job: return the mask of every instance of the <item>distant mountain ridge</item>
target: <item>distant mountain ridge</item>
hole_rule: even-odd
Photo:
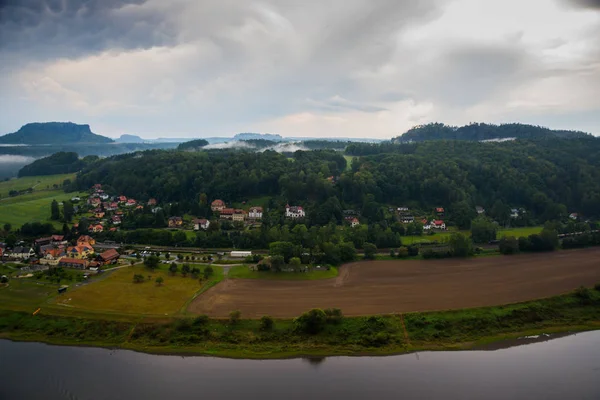
[[[261,139],[273,141],[283,141],[284,139],[281,135],[277,134],[272,134],[250,133],[237,133],[233,138],[233,140],[250,140]]]
[[[543,127],[531,125],[515,123],[497,125],[481,123],[475,123],[459,127],[450,126],[440,123],[430,123],[432,124],[423,125],[412,128],[402,135],[392,139],[392,142],[398,143],[405,142],[417,142],[431,140],[457,140],[478,141],[513,138],[516,139],[530,139],[551,137],[572,138],[578,138],[591,136],[592,135],[581,131],[553,130]]]
[[[147,141],[143,139],[140,136],[128,134],[122,134],[119,138],[115,140],[115,142],[120,143],[143,143]]]
[[[23,126],[16,132],[0,136],[0,144],[29,144],[34,145],[57,144],[98,143],[113,143],[114,141],[110,138],[93,133],[88,124],[77,124],[70,122],[46,122],[44,123],[29,123]]]

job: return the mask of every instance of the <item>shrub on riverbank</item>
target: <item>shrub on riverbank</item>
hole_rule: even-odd
[[[379,352],[396,352],[408,349],[412,346],[437,348],[441,346],[474,341],[487,337],[524,331],[591,324],[600,321],[600,291],[583,288],[570,294],[531,302],[503,306],[452,311],[364,317],[344,317],[336,310],[311,310],[295,320],[273,320],[268,317],[258,320],[240,320],[233,324],[228,320],[217,320],[202,316],[165,323],[132,323],[40,315],[9,311],[0,311],[0,337],[16,339],[48,341],[67,344],[88,344],[108,346],[122,346],[140,349],[162,348],[175,350],[179,348],[218,355],[222,351],[228,354],[245,354],[251,351],[286,354],[292,352],[307,354],[313,350],[330,354],[342,352],[353,353],[368,352],[375,348]]]

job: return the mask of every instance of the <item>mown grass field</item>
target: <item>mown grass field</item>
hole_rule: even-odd
[[[297,273],[293,272],[282,272],[254,271],[250,270],[248,266],[245,265],[233,266],[230,270],[227,277],[237,279],[252,279],[275,280],[315,280],[335,278],[338,274],[338,269],[332,266],[330,270],[314,271]]]
[[[0,198],[4,199],[9,196],[9,192],[12,190],[25,190],[32,187],[35,191],[52,190],[53,185],[61,185],[65,179],[75,180],[75,174],[62,174],[60,175],[25,177],[0,182]]]
[[[500,230],[498,231],[497,236],[498,240],[504,236],[513,236],[518,237],[527,236],[540,233],[544,227],[538,226],[536,227],[532,227],[512,228]]]
[[[0,303],[2,307],[33,312],[50,298],[57,294],[57,290],[60,285],[52,283],[38,281],[30,278],[22,278],[18,279],[10,279],[8,286],[0,286]]]
[[[349,170],[351,167],[352,159],[356,157],[354,156],[346,155],[342,156],[345,158],[347,163],[346,170]]]
[[[454,231],[450,230],[443,232],[437,232],[432,235],[425,234],[422,236],[408,236],[402,237],[402,244],[406,246],[419,243],[436,241],[441,243],[448,240],[453,232],[460,232],[469,236],[470,236],[470,231]],[[533,227],[511,228],[498,230],[497,234],[497,238],[500,239],[504,236],[513,236],[517,237],[526,236],[539,233],[542,231],[543,227],[539,226]]]
[[[170,315],[178,313],[182,308],[207,282],[200,282],[189,275],[185,278],[179,273],[173,276],[161,268],[151,272],[143,266],[139,265],[114,271],[107,277],[96,282],[79,287],[56,298],[56,304],[71,308],[108,312],[162,315]],[[133,283],[133,274],[140,274],[147,278],[143,283]],[[214,266],[215,274],[210,280],[222,280],[222,270]],[[163,284],[159,286],[154,282],[160,275],[164,280]]]
[[[271,197],[269,196],[264,196],[260,197],[254,197],[247,200],[245,204],[241,202],[236,202],[229,204],[227,204],[228,207],[235,208],[243,209],[247,210],[249,207],[256,206],[264,207],[269,201]]]
[[[62,191],[57,190],[55,191],[41,191],[28,194],[0,200],[0,224],[10,223],[15,228],[29,222],[48,222],[50,217],[50,209],[52,200],[56,199],[59,202],[70,199],[78,193],[65,193]],[[62,226],[62,222],[54,224],[58,227]]]

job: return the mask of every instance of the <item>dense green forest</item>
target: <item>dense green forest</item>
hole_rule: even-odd
[[[586,133],[577,131],[553,130],[543,127],[516,123],[497,125],[481,123],[475,123],[459,127],[450,126],[440,123],[433,123],[415,127],[391,141],[398,143],[411,141],[416,142],[431,140],[462,140],[477,141],[509,138],[524,139],[547,138],[551,137],[568,138],[578,138],[585,137],[590,135]]]
[[[406,144],[354,144],[347,147],[350,154],[373,154],[354,158],[351,167],[346,170],[346,159],[338,152],[328,150],[295,152],[291,158],[271,151],[261,153],[226,151],[187,153],[155,151],[112,157],[85,168],[77,179],[76,185],[83,190],[96,183],[101,183],[124,195],[143,199],[154,197],[163,202],[180,202],[181,212],[196,212],[200,194],[205,194],[209,200],[219,198],[229,202],[240,202],[256,197],[269,197],[271,207],[282,207],[286,203],[303,205],[308,209],[308,223],[341,222],[343,209],[355,209],[369,222],[384,220],[386,206],[402,205],[428,213],[435,207],[446,207],[446,221],[462,228],[468,228],[475,215],[474,206],[482,206],[501,224],[509,224],[510,208],[523,208],[524,224],[530,224],[565,218],[570,212],[577,212],[587,217],[598,217],[600,213],[600,139],[588,137],[579,139],[554,139],[521,140],[499,143],[486,143],[462,141],[443,141]]]
[[[21,169],[18,174],[19,177],[63,174],[77,172],[85,166],[97,161],[100,158],[96,156],[87,156],[80,160],[76,152],[59,152],[50,156],[39,159]]]
[[[195,139],[197,140],[193,140],[179,144],[177,148],[179,150],[192,150],[199,149],[209,144],[207,140],[201,139]]]
[[[0,143],[13,144],[24,144],[41,145],[45,144],[104,143],[110,143],[114,141],[110,138],[95,134],[91,130],[89,125],[81,125],[69,122],[47,122],[45,123],[29,123],[23,126],[16,132],[0,136]]]

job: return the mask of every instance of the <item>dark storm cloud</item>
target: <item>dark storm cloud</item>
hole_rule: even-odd
[[[580,7],[588,8],[598,10],[600,11],[600,0],[567,0],[571,3],[576,5]]]
[[[25,54],[30,58],[34,53],[36,58],[67,57],[113,48],[134,48],[145,47],[168,42],[173,39],[169,36],[170,29],[162,23],[160,16],[144,12],[135,12],[146,0],[8,0],[0,3],[0,49],[3,53]],[[131,12],[120,12],[126,7],[135,7]]]

